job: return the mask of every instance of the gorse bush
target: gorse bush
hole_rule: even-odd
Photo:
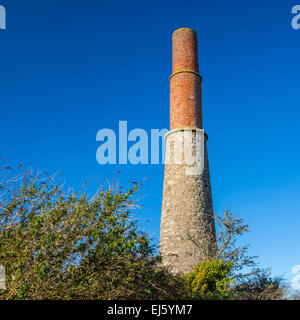
[[[156,268],[158,260],[147,236],[139,231],[138,222],[129,212],[136,207],[133,197],[139,186],[135,185],[126,192],[121,192],[118,187],[101,190],[91,198],[86,193],[64,192],[62,188],[58,187],[53,177],[41,178],[28,171],[24,175],[11,179],[2,180],[0,187],[0,264],[6,268],[7,290],[0,295],[1,299],[115,299],[176,298],[176,289],[169,290],[169,282],[172,282],[172,276]]]
[[[216,260],[214,261],[204,261],[202,262],[194,268],[193,272],[188,274],[185,278],[186,284],[186,296],[191,298],[198,299],[228,299],[232,297],[232,291],[230,285],[235,283],[231,276],[232,262],[226,263],[222,260]]]

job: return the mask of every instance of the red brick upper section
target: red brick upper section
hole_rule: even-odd
[[[172,63],[172,71],[173,73],[179,70],[188,69],[199,73],[198,60],[197,36],[195,31],[189,28],[182,28],[174,31],[172,38],[173,42]]]
[[[171,130],[184,127],[195,128],[202,128],[201,84],[201,78],[197,74],[199,70],[198,63],[198,59],[197,36],[195,31],[189,28],[183,28],[176,30],[173,34],[173,60],[172,69],[173,73],[170,79],[170,128]]]

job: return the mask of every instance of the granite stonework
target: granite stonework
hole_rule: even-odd
[[[209,167],[206,143],[207,138],[203,130],[191,130],[187,129],[193,136],[191,148],[193,157],[196,155],[203,159],[197,159],[196,164],[185,160],[187,158],[184,154],[185,147],[180,145],[183,141],[183,130],[173,130],[166,135],[166,160],[165,171],[164,182],[160,237],[160,253],[162,257],[162,264],[175,274],[185,274],[191,271],[193,267],[203,260],[213,258],[216,250],[215,225],[213,215],[213,207],[210,180]],[[201,139],[195,137],[200,134]]]

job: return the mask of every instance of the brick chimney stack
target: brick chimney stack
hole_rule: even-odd
[[[170,132],[165,136],[167,149],[165,158],[173,161],[166,162],[165,169],[160,237],[160,251],[163,265],[175,274],[185,274],[191,271],[193,267],[205,259],[214,259],[216,248],[215,225],[213,217],[213,209],[208,160],[206,144],[207,136],[202,127],[201,77],[199,73],[198,59],[197,36],[195,31],[189,28],[180,28],[173,33],[173,53],[172,74],[170,78]],[[196,168],[184,161],[186,149],[199,157],[203,165]],[[185,134],[190,134],[191,140],[190,145],[186,138]]]
[[[187,28],[177,29],[173,34],[173,53],[172,74],[170,78],[170,130],[183,127],[192,128],[197,128],[202,129],[201,82],[202,80],[199,74],[197,41],[197,35],[194,30]]]

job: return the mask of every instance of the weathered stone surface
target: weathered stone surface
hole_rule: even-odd
[[[213,216],[213,209],[208,160],[207,156],[206,139],[200,139],[201,145],[196,143],[196,130],[193,130],[194,139],[192,141],[192,146],[193,154],[196,154],[196,147],[201,149],[197,154],[203,157],[203,166],[193,174],[189,174],[190,170],[194,165],[181,164],[177,164],[173,161],[165,165],[165,169],[162,212],[161,219],[160,242],[160,252],[163,264],[173,273],[185,274],[191,271],[193,267],[203,260],[213,258],[216,249],[215,226]],[[180,143],[182,134],[179,129],[169,133],[166,138],[167,150],[166,158],[174,159],[178,158],[178,149],[184,153],[184,147],[180,148],[176,144]]]

